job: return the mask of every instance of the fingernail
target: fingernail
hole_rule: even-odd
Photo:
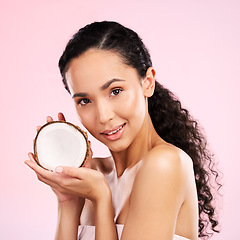
[[[56,167],[55,172],[58,173],[62,173],[63,172],[63,168],[61,167]]]

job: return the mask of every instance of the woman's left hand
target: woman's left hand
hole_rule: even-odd
[[[56,172],[52,172],[44,169],[38,165],[35,161],[33,154],[29,153],[30,160],[24,161],[28,166],[36,172],[38,179],[51,187],[62,194],[66,194],[80,197],[89,199],[94,203],[98,202],[106,196],[109,196],[110,189],[103,174],[100,172],[86,167],[76,168],[64,166],[60,166],[56,168]]]

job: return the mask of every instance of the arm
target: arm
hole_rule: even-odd
[[[117,240],[117,236],[116,227],[114,221],[114,216],[112,202],[112,197],[110,189],[108,187],[101,191],[101,194],[99,198],[94,202],[95,214],[95,240]]]
[[[148,239],[155,240],[166,240],[173,239],[178,213],[181,206],[184,202],[185,197],[188,186],[187,179],[189,168],[185,165],[191,165],[191,160],[187,159],[182,159],[176,150],[162,149],[153,149],[148,155],[144,161],[135,179],[131,196],[128,215],[125,224],[122,235],[122,240],[144,240]]]
[[[58,219],[55,240],[76,240],[77,238],[79,222],[80,217],[81,213],[84,203],[84,199],[82,199],[78,198],[75,202],[75,200],[66,202],[58,202]]]

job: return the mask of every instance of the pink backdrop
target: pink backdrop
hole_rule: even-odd
[[[56,117],[58,111],[63,111],[70,122],[78,123],[71,99],[62,86],[57,66],[58,59],[69,37],[80,27],[90,22],[98,20],[115,20],[136,30],[141,36],[151,52],[154,65],[157,71],[157,79],[168,87],[179,96],[183,103],[201,123],[204,129],[224,175],[223,200],[221,204],[220,219],[222,230],[221,234],[217,235],[212,239],[235,240],[239,239],[238,229],[239,223],[240,208],[238,203],[240,196],[239,189],[240,171],[239,154],[239,103],[236,98],[239,94],[240,67],[240,33],[239,29],[240,17],[240,2],[236,0],[203,0],[199,1],[187,0],[180,1],[176,0],[165,1],[159,0],[86,1],[72,0],[68,1],[60,0],[23,1],[2,0],[0,13],[1,39],[0,49],[1,85],[1,122],[0,129],[1,163],[0,186],[1,191],[0,204],[0,239],[21,239],[28,240],[53,239],[55,230],[57,209],[55,196],[48,187],[38,182],[33,172],[28,169],[23,163],[27,156],[28,151],[32,151],[32,140],[35,135],[35,126],[45,123],[45,115],[50,114]],[[106,150],[97,142],[93,142],[94,155],[101,155],[107,154]]]

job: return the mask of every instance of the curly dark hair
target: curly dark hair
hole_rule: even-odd
[[[190,115],[188,111],[182,107],[180,102],[176,96],[166,88],[156,81],[155,90],[153,96],[148,99],[148,103],[149,113],[155,129],[159,135],[166,141],[180,148],[184,151],[192,158],[198,195],[199,217],[199,237],[205,239],[211,236],[215,232],[219,232],[217,229],[218,222],[216,216],[216,211],[213,205],[213,189],[210,183],[214,180],[218,189],[222,185],[217,181],[218,173],[214,168],[214,162],[207,148],[207,142],[200,130],[199,124]],[[91,48],[112,51],[120,56],[124,63],[136,69],[140,78],[145,77],[147,69],[153,65],[148,51],[138,34],[116,22],[102,21],[104,22],[95,22],[80,29],[69,41],[59,61],[59,67],[64,85],[68,92],[70,92],[65,78],[65,74],[71,61],[72,60]],[[208,233],[209,228],[213,230]]]

